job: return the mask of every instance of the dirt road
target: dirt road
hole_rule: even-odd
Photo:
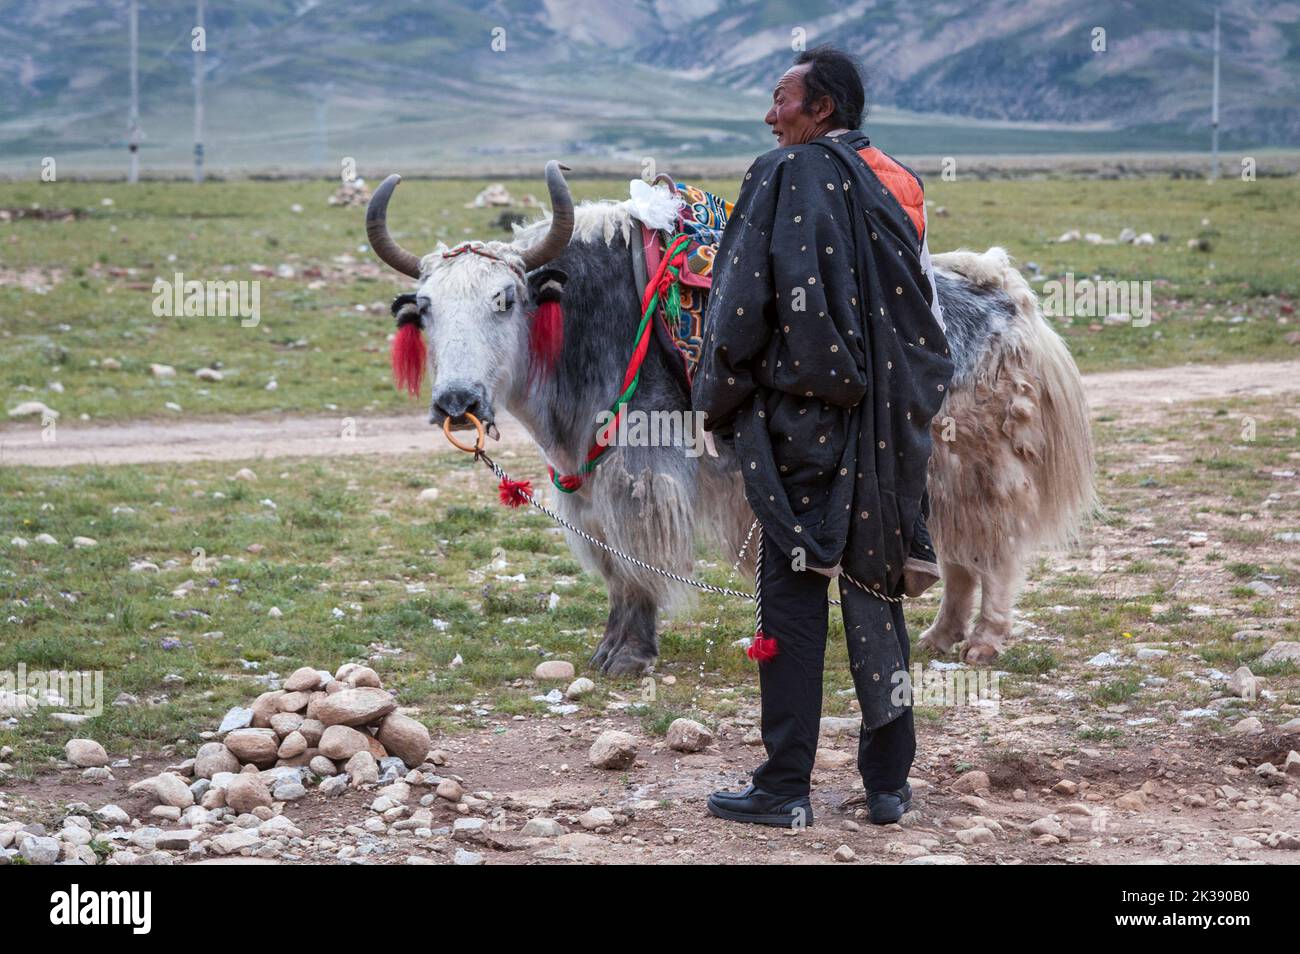
[[[60,467],[84,464],[116,465],[161,462],[436,452],[454,451],[414,406],[408,414],[356,418],[288,415],[284,416],[136,422],[83,426],[59,424],[53,441],[47,441],[39,423],[0,425],[0,465]],[[1207,398],[1300,392],[1300,360],[1229,365],[1194,365],[1085,375],[1089,403],[1094,409],[1123,406],[1131,408]],[[520,423],[505,414],[498,421],[502,439],[495,449],[527,449],[531,444]]]

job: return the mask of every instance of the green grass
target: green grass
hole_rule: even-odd
[[[87,213],[75,222],[22,221],[0,225],[0,381],[6,410],[26,400],[41,399],[63,415],[63,421],[285,412],[330,413],[343,417],[412,408],[391,386],[386,355],[391,323],[386,304],[408,284],[387,272],[366,278],[362,209],[326,206],[335,183],[324,181],[106,184],[77,182],[0,184],[0,207],[73,208]],[[1291,213],[1300,203],[1300,179],[1205,182],[1154,178],[1103,182],[1078,178],[981,181],[959,176],[954,183],[932,178],[931,249],[1004,245],[1021,263],[1033,261],[1048,280],[1065,274],[1154,282],[1154,320],[1147,328],[1108,325],[1096,331],[1085,318],[1060,327],[1084,371],[1296,355],[1280,299],[1300,295],[1300,259],[1294,247]],[[390,217],[395,235],[411,249],[427,250],[440,241],[506,237],[493,223],[500,211],[463,208],[484,183],[464,180],[412,180],[402,186]],[[152,281],[180,272],[189,280],[260,280],[261,318],[257,327],[244,327],[238,317],[154,317]],[[1170,237],[1154,246],[1053,244],[1049,241],[1072,227],[1114,237],[1125,226]],[[626,197],[626,182],[573,178],[577,198]],[[31,268],[50,288],[41,295],[14,285],[15,274]],[[1189,252],[1185,240],[1208,230],[1215,233],[1211,253]],[[541,181],[511,181],[513,193],[546,195]],[[203,383],[193,372],[219,362],[226,379]],[[177,367],[175,379],[154,379],[148,371],[153,362]],[[699,183],[734,198],[738,183],[730,180]],[[294,278],[269,277],[253,267],[293,269]],[[119,371],[102,367],[108,357],[122,363]]]
[[[532,683],[535,664],[548,656],[569,659],[583,672],[607,613],[604,585],[580,571],[559,533],[542,515],[498,507],[490,473],[466,458],[364,457],[253,462],[254,483],[233,479],[238,463],[196,463],[122,468],[0,469],[0,670],[102,670],[108,704],[124,692],[136,700],[129,706],[108,706],[86,731],[116,753],[152,750],[180,740],[191,746],[229,707],[249,700],[261,690],[257,679],[307,665],[334,668],[345,661],[370,658],[404,704],[419,705],[435,732],[459,732],[482,725],[487,716],[549,716],[547,704],[534,698],[552,687]],[[1029,707],[1054,706],[1055,690],[1073,685],[1080,718],[1122,702],[1134,713],[1160,701],[1202,705],[1215,693],[1177,675],[1190,666],[1230,671],[1247,664],[1265,678],[1279,705],[1300,703],[1300,674],[1294,665],[1261,666],[1270,638],[1234,639],[1233,633],[1262,618],[1281,638],[1300,639],[1300,624],[1288,620],[1286,587],[1296,577],[1293,553],[1270,542],[1274,531],[1300,528],[1300,506],[1293,494],[1272,501],[1268,528],[1228,546],[1225,560],[1208,560],[1216,551],[1150,547],[1141,558],[1143,573],[1128,573],[1128,562],[1108,557],[1099,573],[1088,563],[1091,541],[1075,554],[1075,566],[1037,561],[1019,609],[1055,641],[1015,640],[995,666],[1011,674],[1000,682],[1004,700]],[[1284,487],[1268,475],[1300,454],[1300,437],[1285,397],[1172,405],[1154,424],[1098,423],[1102,491],[1109,515],[1095,532],[1144,548],[1143,539],[1172,536],[1236,487],[1258,502]],[[650,736],[663,733],[681,715],[709,722],[751,712],[758,690],[752,664],[731,643],[753,630],[749,604],[704,595],[693,610],[665,625],[655,680],[597,678],[597,689],[581,699],[582,715],[602,713],[612,700],[632,701],[632,715]],[[50,719],[49,709],[0,732],[24,772],[56,756],[72,731]],[[837,716],[855,712],[839,613],[831,613],[823,711]],[[1164,464],[1161,489],[1126,479],[1153,449],[1174,450],[1187,461],[1220,454],[1241,467],[1198,469]],[[1142,643],[1187,644],[1188,649],[1120,670],[1094,670],[1083,662],[1104,649],[1130,659]],[[936,612],[933,600],[907,605],[908,628],[914,642]],[[1279,592],[1268,599],[1236,592],[1242,581],[1269,574]],[[1258,422],[1256,441],[1235,443],[1239,416],[1250,413]],[[716,584],[745,585],[728,577],[729,560],[710,555],[718,567],[702,574]],[[941,732],[950,711],[922,707],[917,718]],[[8,544],[11,536],[50,533],[58,546]],[[540,478],[539,462],[520,459],[515,476]],[[1164,694],[1141,685],[1150,674],[1170,681]],[[440,486],[435,503],[418,503],[424,486]],[[148,559],[160,572],[129,572],[130,564]],[[73,549],[75,535],[98,539],[96,548]],[[1193,607],[1204,602],[1226,615],[1198,616]],[[1214,566],[1222,579],[1212,585],[1201,576]],[[1206,564],[1193,567],[1189,553],[1206,553]],[[554,611],[546,604],[553,591],[561,598]],[[171,592],[195,581],[187,596]]]
[[[136,703],[107,709],[87,731],[116,753],[154,749],[212,728],[223,710],[258,693],[258,676],[370,657],[405,703],[419,705],[436,732],[480,725],[487,713],[547,715],[530,672],[549,653],[584,667],[608,612],[601,580],[584,574],[544,516],[499,507],[487,472],[465,458],[350,458],[254,462],[256,483],[232,480],[238,463],[0,470],[0,668],[102,670],[107,702],[126,692]],[[386,367],[387,299],[401,286],[390,278],[359,280],[346,269],[317,289],[298,279],[265,279],[262,324],[253,330],[212,319],[155,319],[149,294],[126,286],[179,268],[192,277],[247,275],[248,264],[308,266],[357,252],[361,212],[324,207],[325,183],[116,186],[77,184],[3,186],[0,205],[42,204],[94,209],[74,224],[18,222],[0,230],[0,272],[57,264],[66,274],[45,296],[0,286],[0,361],[8,406],[38,397],[70,417],[123,418],[160,414],[163,401],[180,403],[183,415],[332,411],[340,416],[412,407],[391,388]],[[1280,704],[1300,704],[1295,666],[1259,667],[1268,640],[1231,638],[1254,619],[1294,640],[1295,551],[1272,542],[1275,531],[1300,529],[1295,480],[1278,477],[1300,458],[1293,399],[1253,397],[1123,410],[1095,421],[1099,480],[1106,511],[1092,533],[1115,550],[1096,572],[1084,547],[1065,570],[1040,561],[1018,606],[1057,642],[1016,642],[1000,662],[1005,698],[1037,707],[1061,686],[1099,677],[1079,664],[1101,650],[1129,653],[1140,642],[1188,643],[1203,667],[1255,666]],[[1295,354],[1282,340],[1282,296],[1296,295],[1296,255],[1279,230],[1298,197],[1296,180],[1239,183],[1046,181],[932,183],[931,196],[951,213],[933,220],[935,249],[1002,242],[1052,275],[1067,267],[1080,273],[1163,278],[1180,303],[1148,329],[1064,329],[1085,368]],[[752,709],[758,691],[752,666],[730,643],[753,630],[750,606],[705,595],[691,613],[666,625],[659,673],[677,677],[636,708],[646,732],[659,733],[679,714],[715,721]],[[421,181],[405,184],[393,227],[412,248],[487,232],[492,213],[461,208],[478,183]],[[57,755],[70,732],[43,712],[0,734],[24,772]],[[1171,233],[1171,242],[1146,248],[1044,244],[1067,227],[1115,233],[1121,225]],[[1102,671],[1100,685],[1075,693],[1084,713],[1122,702],[1136,709],[1156,699],[1127,672]],[[839,715],[854,711],[841,625],[832,613],[823,710]],[[1219,203],[1208,213],[1220,234],[1213,254],[1190,253],[1174,238],[1198,225],[1209,197]],[[583,713],[601,713],[612,697],[643,698],[639,680],[600,680]],[[908,605],[909,630],[915,640],[937,608],[929,601]],[[191,371],[218,359],[229,374],[219,385],[198,383]],[[1188,662],[1184,653],[1142,666],[1171,680]],[[1178,683],[1165,701],[1204,703],[1210,692]],[[1212,530],[1208,549],[1189,551],[1182,534],[1191,527]],[[51,533],[60,545],[12,548],[10,537]],[[500,581],[488,566],[498,554],[527,582]],[[578,181],[579,198],[611,194],[621,184]],[[148,377],[153,360],[175,365],[181,374],[169,383]],[[1270,576],[1278,593],[1259,597],[1243,585]],[[515,464],[516,476],[541,477],[532,457]],[[435,504],[414,499],[429,484],[443,489]],[[924,708],[918,718],[939,727],[947,713]],[[728,558],[705,578],[727,585]],[[128,572],[141,559],[160,565],[161,573]],[[1253,316],[1236,325],[1211,320],[1230,312]],[[76,534],[97,538],[96,548],[72,549]],[[119,372],[94,365],[107,356],[123,362]],[[1164,452],[1181,458],[1169,465],[1149,461]],[[192,578],[187,597],[170,594]],[[1207,602],[1221,615],[1197,614]]]

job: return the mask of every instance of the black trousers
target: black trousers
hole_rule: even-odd
[[[828,577],[809,569],[798,570],[765,535],[760,569],[763,631],[778,640],[779,654],[759,666],[761,697],[761,731],[768,758],[753,774],[754,786],[780,795],[808,795],[819,733],[823,690],[823,671],[828,628]],[[860,665],[862,639],[898,638],[905,668],[908,664],[909,644],[901,604],[880,601],[845,583],[841,589],[850,662],[862,711],[871,708],[865,694],[880,692],[879,675]],[[857,763],[867,791],[895,790],[904,785],[915,756],[916,744],[912,709],[909,704],[898,717],[874,729],[861,728]]]

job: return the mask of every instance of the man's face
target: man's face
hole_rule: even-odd
[[[785,73],[774,89],[772,106],[765,118],[780,146],[791,146],[807,143],[826,131],[826,121],[833,110],[828,97],[822,97],[809,111],[805,111],[803,105],[805,93],[804,76],[810,68],[810,64],[802,64],[793,67]]]

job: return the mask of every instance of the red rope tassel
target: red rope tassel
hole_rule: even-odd
[[[757,630],[747,651],[749,658],[761,664],[775,658],[778,654],[778,647],[776,638],[767,636],[761,631]]]
[[[503,477],[499,485],[499,495],[502,503],[511,507],[518,507],[528,503],[528,495],[532,494],[531,482],[526,480],[518,481]]]
[[[426,365],[427,355],[425,343],[418,325],[408,322],[399,328],[393,342],[391,353],[391,362],[396,387],[400,390],[407,390],[411,396],[419,396]]]
[[[553,372],[563,346],[563,315],[560,301],[550,300],[539,304],[532,318],[529,341],[531,364],[535,373],[546,374]]]

